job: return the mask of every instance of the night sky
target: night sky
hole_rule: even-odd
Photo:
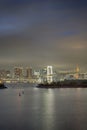
[[[49,65],[53,65],[61,69],[72,67],[72,68],[76,66],[78,64],[81,69],[87,70],[87,1],[85,0],[0,0],[0,64],[8,65],[9,64],[21,64],[39,66]]]

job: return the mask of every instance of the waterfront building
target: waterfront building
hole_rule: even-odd
[[[47,66],[46,66],[40,70],[40,76],[39,81],[41,81],[41,83],[45,83],[46,82],[47,84]]]
[[[47,66],[47,82],[49,83],[53,82],[53,67],[51,66]]]
[[[11,78],[11,74],[10,70],[6,70],[6,78]]]
[[[25,76],[29,82],[33,82],[33,74],[32,67],[27,67],[26,70],[26,76]]]
[[[3,70],[0,70],[0,79],[2,79],[6,78],[6,72],[3,68]]]
[[[19,80],[23,78],[23,67],[15,67],[14,70],[14,78],[19,79]]]
[[[37,83],[41,83],[40,75],[40,71],[38,70],[39,71],[34,70],[33,75],[36,80]]]
[[[75,79],[79,79],[80,70],[78,66],[76,67],[76,71],[74,75]]]
[[[86,79],[86,74],[84,73],[80,73],[80,68],[77,66],[75,70],[70,73],[67,73],[64,78],[64,79],[71,80],[82,79]]]
[[[29,79],[33,77],[32,70],[31,66],[30,69],[28,66],[26,69],[26,78],[30,78]]]
[[[2,69],[4,70],[0,70],[0,78],[3,79],[10,78],[11,77],[11,73],[10,70],[8,70]]]

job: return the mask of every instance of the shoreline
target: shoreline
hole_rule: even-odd
[[[45,83],[39,84],[35,87],[39,88],[53,88],[51,89],[58,88],[87,88],[87,80],[65,80],[63,81],[55,82],[48,84],[50,83]]]
[[[0,85],[0,89],[6,89],[7,88],[3,83],[1,84]]]

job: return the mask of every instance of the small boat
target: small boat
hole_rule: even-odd
[[[21,96],[21,93],[19,91],[19,96]]]

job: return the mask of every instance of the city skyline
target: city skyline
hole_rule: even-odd
[[[86,53],[87,47],[87,24],[86,26],[87,20],[86,14],[87,8],[87,2],[84,0],[75,0],[71,1],[67,0],[66,1],[62,0],[21,0],[1,0],[0,3],[0,35],[0,65],[10,65],[19,64],[35,66],[42,66],[51,65],[61,69],[73,68],[78,64],[81,69],[87,70],[86,63],[87,65],[86,57],[87,51]]]
[[[39,70],[34,69],[36,68],[29,67],[25,67],[25,68],[22,66],[19,67],[15,66],[12,70],[4,69],[0,69],[0,78],[3,82],[10,83],[18,83],[16,82],[26,83],[30,82],[31,83],[37,83],[35,82],[40,83],[46,82],[50,83],[60,81],[62,80],[63,82],[65,79],[72,80],[77,80],[75,79],[82,80],[87,80],[87,72],[81,72],[79,67],[78,67],[71,71],[67,70],[68,71],[56,71],[54,67],[52,66],[48,66],[41,68],[39,68]]]

